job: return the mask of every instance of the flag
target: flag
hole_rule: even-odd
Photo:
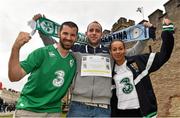
[[[143,20],[144,18],[144,12],[143,7],[138,7],[136,11],[136,12],[140,12],[142,14]]]
[[[142,13],[143,11],[142,12],[143,8],[144,7],[138,7],[136,11],[137,12],[138,12]]]

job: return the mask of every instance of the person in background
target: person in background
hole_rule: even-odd
[[[29,33],[25,32],[20,32],[16,39],[16,40],[12,48],[11,54],[9,59],[9,63],[8,72],[9,80],[13,82],[18,81],[25,77],[28,73],[29,75],[27,83],[24,86],[21,92],[20,96],[16,105],[16,109],[14,117],[52,117],[60,117],[61,107],[61,99],[66,93],[71,83],[76,72],[76,61],[74,57],[69,50],[73,45],[77,38],[78,30],[78,26],[73,22],[69,21],[63,23],[60,28],[58,34],[60,39],[58,43],[37,49],[30,54],[28,56],[26,60],[20,62],[19,60],[20,50],[24,44],[28,43],[31,38]]]
[[[106,58],[108,65],[112,66],[113,61],[110,57],[108,48],[101,44],[102,31],[103,31],[102,27],[100,23],[96,21],[93,21],[87,26],[87,30],[85,34],[87,37],[88,43],[84,45],[75,45],[71,48],[77,61],[77,75],[73,82],[72,86],[71,87],[71,100],[68,113],[67,112],[67,117],[110,117],[111,111],[110,104],[110,100],[112,95],[111,90],[111,77],[107,76],[91,75],[83,75],[86,74],[83,70],[86,66],[84,65],[89,65],[89,62],[84,60],[89,59],[93,59],[90,61],[95,62],[97,62],[97,57],[102,57],[102,59]],[[147,41],[138,41],[133,47],[127,50],[126,54],[129,55],[133,55],[140,54],[143,50],[146,45]],[[53,44],[57,42],[53,39],[53,38],[45,36],[42,32],[39,31],[40,35],[41,38],[45,45]],[[40,14],[38,14],[33,17],[34,21],[43,16]],[[97,65],[101,65],[98,62],[95,68],[97,69],[102,67]],[[151,23],[146,23],[146,27],[147,26],[151,27]]]
[[[123,42],[119,40],[112,41],[109,47],[110,53],[115,62],[113,68],[113,86],[112,92],[113,94],[111,100],[111,116],[114,117],[153,117],[157,116],[157,104],[156,99],[150,79],[149,74],[156,71],[166,63],[169,59],[171,55],[174,45],[174,41],[173,32],[170,28],[170,30],[167,30],[163,31],[161,35],[162,39],[162,45],[160,51],[161,52],[142,54],[143,55],[129,56],[125,56],[126,50],[125,46]],[[171,23],[172,22],[168,19],[164,19],[164,24],[168,27]]]

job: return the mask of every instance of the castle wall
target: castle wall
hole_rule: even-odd
[[[164,15],[161,10],[157,10],[150,15],[149,16],[149,20],[157,29],[156,33],[157,39],[154,41],[149,41],[148,45],[151,45],[153,51],[155,52],[160,50],[161,40],[160,35],[161,37],[161,25],[163,18],[167,18],[171,19],[175,26],[175,35],[174,33],[175,40],[175,44],[173,52],[171,57],[169,61],[159,70],[151,75],[151,81],[152,79],[154,89],[157,97],[158,103],[158,112],[159,116],[180,116],[180,101],[179,103],[180,97],[180,48],[180,0],[169,0],[168,2],[164,4],[165,11]],[[146,51],[148,50],[146,47]]]

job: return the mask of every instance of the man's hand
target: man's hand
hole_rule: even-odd
[[[146,27],[152,27],[153,25],[149,22],[145,22],[142,24]]]
[[[35,15],[34,15],[32,19],[35,21],[44,16],[40,15],[42,14],[37,14]]]
[[[149,37],[153,39],[153,41],[156,37],[156,32],[155,34],[156,28],[149,22],[144,22],[143,24],[144,26],[149,28]]]
[[[16,48],[20,49],[25,43],[29,42],[29,41],[31,38],[29,34],[30,33],[24,32],[20,32],[17,38],[16,39],[15,43],[14,43],[13,47]]]

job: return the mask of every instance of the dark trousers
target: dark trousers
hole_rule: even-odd
[[[142,115],[140,109],[124,110],[115,109],[117,110],[113,111],[112,110],[111,116],[114,117],[142,117]]]

